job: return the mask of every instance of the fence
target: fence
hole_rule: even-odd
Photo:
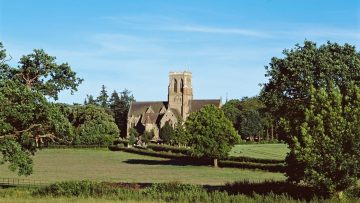
[[[50,182],[42,180],[32,180],[28,179],[14,178],[0,178],[0,186],[11,187],[17,186],[28,187],[35,187],[42,186],[50,184]]]

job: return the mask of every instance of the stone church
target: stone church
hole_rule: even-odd
[[[192,73],[184,71],[185,72],[170,72],[169,76],[168,97],[168,101],[155,101],[133,102],[130,107],[128,115],[127,128],[127,134],[129,137],[129,129],[134,128],[140,133],[147,131],[154,131],[154,136],[153,140],[159,140],[159,132],[166,122],[169,122],[173,127],[177,123],[178,119],[186,120],[190,113],[198,111],[202,107],[209,104],[212,104],[218,107],[221,107],[221,99],[199,100],[193,100],[192,77]]]

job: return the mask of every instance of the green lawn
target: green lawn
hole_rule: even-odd
[[[158,158],[122,152],[113,152],[106,149],[45,149],[40,151],[33,157],[34,163],[34,173],[24,179],[37,180],[44,180],[51,182],[69,180],[79,180],[86,179],[100,181],[133,182],[161,182],[178,181],[183,183],[204,184],[209,184],[216,185],[239,180],[262,181],[269,179],[278,180],[285,180],[284,174],[268,172],[257,170],[247,170],[232,168],[215,168],[208,166],[200,166],[184,165],[175,164],[168,159]],[[0,165],[0,177],[11,178],[18,178],[17,174],[9,171],[6,165]]]
[[[258,158],[271,159],[277,159],[281,160],[285,159],[286,154],[288,151],[287,145],[285,144],[245,144],[243,145],[237,145],[231,150],[230,155],[231,156],[242,156]]]

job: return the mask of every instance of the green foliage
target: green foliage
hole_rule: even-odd
[[[120,97],[116,91],[113,92],[110,98],[110,103],[109,105],[112,112],[114,116],[116,124],[120,130],[122,138],[127,136],[127,119],[128,113],[131,103],[131,102],[135,101],[134,97],[133,96],[129,90],[125,89],[124,91],[120,92]]]
[[[189,142],[191,138],[190,134],[187,133],[185,129],[185,125],[183,123],[181,119],[178,119],[178,121],[173,132],[173,143],[178,145],[180,146],[184,146],[188,145]]]
[[[237,100],[233,99],[235,100],[230,100],[224,104],[221,108],[223,111],[225,115],[232,123],[235,129],[237,129],[239,133],[240,131],[241,124],[240,126],[241,118],[241,109],[242,109],[240,100]]]
[[[107,93],[106,87],[103,84],[101,88],[100,94],[97,98],[96,101],[99,105],[105,109],[108,109],[108,101],[109,97]]]
[[[264,106],[262,102],[256,97],[247,98],[249,97],[245,97],[240,100],[231,100],[224,104],[221,109],[223,110],[225,115],[232,123],[234,127],[243,138],[244,139],[250,137],[262,135],[264,130],[271,127],[271,121],[269,117],[263,110]]]
[[[141,140],[145,143],[149,143],[154,136],[154,131],[152,130],[153,131],[148,132],[150,131],[144,131],[144,132],[141,136]]]
[[[1,78],[12,80],[16,80],[18,82],[25,85],[29,88],[37,91],[46,96],[53,97],[56,101],[58,98],[58,93],[62,90],[70,88],[71,92],[76,91],[78,86],[83,80],[76,77],[76,73],[72,71],[70,66],[66,63],[58,64],[55,61],[56,57],[51,56],[46,53],[41,49],[34,49],[34,53],[29,54],[24,56],[20,59],[18,68],[6,67],[0,66],[0,72],[4,71],[7,74],[1,74]],[[3,56],[3,52],[1,55]]]
[[[119,136],[119,130],[115,123],[113,118],[108,114],[106,112],[104,108],[93,105],[87,105],[83,106],[73,106],[71,114],[68,115],[69,121],[73,124],[76,133],[76,137],[73,143],[77,145],[95,145],[93,144],[102,145],[107,145],[111,144],[113,140]]]
[[[89,104],[96,105],[96,101],[92,95],[86,95],[87,98],[85,99],[84,104],[85,105]]]
[[[167,145],[149,144],[148,143],[147,148],[156,151],[162,151],[166,152],[179,153],[185,155],[190,155],[191,153],[191,149],[189,148],[182,147],[178,147]]]
[[[285,58],[272,58],[269,66],[266,66],[268,81],[263,87],[260,97],[266,106],[268,112],[270,112],[278,126],[277,132],[280,138],[284,139],[291,144],[292,141],[291,136],[300,134],[300,127],[305,118],[305,111],[310,105],[310,87],[312,86],[317,89],[323,87],[325,88],[331,82],[340,89],[341,94],[347,96],[347,89],[351,83],[360,86],[360,54],[356,51],[355,47],[348,44],[340,45],[336,43],[328,43],[319,47],[313,42],[309,41],[305,41],[303,46],[298,44],[292,49],[283,51]]]
[[[57,197],[60,196],[68,196],[68,197],[72,196],[91,197],[95,197],[112,196],[117,193],[117,189],[113,187],[112,187],[108,184],[103,183],[99,183],[86,180],[82,180],[84,181],[72,181],[55,183],[45,187],[41,188],[40,188],[34,192],[34,195],[41,196],[45,196],[49,195]]]
[[[163,183],[154,183],[148,186],[144,186],[140,184],[112,183],[101,183],[86,181],[71,181],[58,183],[38,189],[33,192],[33,197],[42,197],[46,196],[57,197],[62,197],[103,198],[123,201],[152,202],[225,202],[279,202],[283,203],[294,202],[336,202],[336,200],[326,199],[320,199],[314,195],[314,189],[310,187],[300,186],[284,182],[268,181],[260,183],[252,183],[247,181],[231,183],[222,187],[216,186],[216,187],[187,184],[182,184],[177,182]],[[356,200],[356,198],[347,200]]]
[[[297,171],[289,170],[288,174],[291,179],[298,180],[303,180],[307,183],[334,194],[343,191],[351,186],[355,186],[360,177],[360,161],[359,157],[360,153],[360,88],[353,85],[348,88],[348,96],[342,96],[339,89],[330,84],[327,91],[323,88],[316,90],[311,86],[310,93],[311,97],[310,106],[305,113],[305,120],[301,127],[301,134],[294,138],[294,146],[292,150],[294,160],[288,157],[288,162],[290,169],[294,165],[302,165],[304,169],[301,174]]]
[[[0,84],[0,134],[1,150],[3,153],[3,160],[10,162],[10,166],[12,170],[18,169],[19,175],[28,175],[31,173],[32,163],[28,154],[36,152],[36,147],[46,142],[51,142],[55,140],[68,140],[73,134],[71,125],[68,121],[62,114],[57,106],[46,101],[45,97],[38,92],[35,92],[23,85],[9,80],[2,80]]]
[[[162,128],[160,130],[160,135],[159,135],[163,142],[169,144],[173,141],[174,134],[174,130],[172,126],[171,126],[169,122],[166,122]]]
[[[129,141],[129,145],[131,145],[131,146],[135,144],[136,142],[136,138],[134,134],[130,134]]]
[[[226,157],[233,146],[240,141],[239,136],[229,120],[225,116],[222,110],[218,108],[213,105],[208,105],[200,109],[198,112],[190,114],[186,122],[186,129],[187,133],[191,136],[190,143],[192,150],[193,155],[199,157],[207,157],[216,159]]]
[[[287,173],[291,180],[298,181],[302,180],[330,190],[338,190],[349,185],[350,175],[355,175],[359,168],[358,162],[349,163],[359,143],[358,137],[356,133],[358,114],[356,118],[357,107],[354,102],[354,86],[360,87],[360,53],[356,52],[355,47],[348,44],[342,46],[336,43],[328,43],[319,47],[313,42],[305,41],[303,46],[296,45],[294,49],[284,51],[285,58],[272,58],[270,65],[266,67],[269,82],[265,84],[261,93],[261,98],[279,126],[278,132],[288,143],[291,150],[287,158],[289,169]],[[338,108],[338,97],[346,103],[341,103],[342,109]],[[322,92],[330,92],[326,96]],[[320,158],[318,153],[324,154]],[[350,170],[349,166],[356,167]],[[351,144],[347,141],[354,140]],[[333,182],[339,180],[338,184]],[[326,165],[325,160],[329,161]]]
[[[9,139],[2,139],[4,140],[0,140],[0,150],[2,153],[2,159],[0,159],[0,164],[2,164],[5,162],[9,162],[9,169],[12,171],[18,171],[18,175],[29,175],[33,172],[32,163],[29,152],[28,151],[24,151],[21,149],[21,145],[17,142],[13,140]]]
[[[258,111],[254,110],[246,110],[248,111],[244,111],[241,116],[241,122],[240,126],[241,126],[240,130],[240,134],[244,136],[245,137],[249,137],[259,135],[261,135],[263,130],[263,127],[260,115]]]

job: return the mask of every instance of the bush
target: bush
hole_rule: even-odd
[[[188,148],[171,146],[167,145],[148,144],[147,147],[148,148],[155,151],[162,152],[162,151],[175,153],[179,153],[185,155],[191,155],[191,150]],[[247,157],[236,157],[230,156],[232,157],[228,157],[221,159],[224,160],[234,161],[241,162],[252,162],[256,163],[273,164],[280,164],[284,163],[284,160],[270,159],[266,159]]]
[[[39,189],[34,192],[34,195],[49,196],[71,196],[92,197],[101,197],[105,195],[109,195],[114,193],[114,189],[112,188],[108,185],[100,183],[97,183],[89,181],[70,181],[66,182],[62,182],[53,184]]]
[[[179,147],[172,146],[168,145],[161,145],[153,144],[149,144],[148,143],[147,148],[151,149],[155,151],[162,151],[175,153],[179,153],[185,155],[190,155],[191,153],[190,149],[189,148]]]
[[[264,164],[260,163],[244,162],[232,161],[220,160],[219,162],[219,166],[222,167],[230,167],[239,168],[254,169],[258,169],[265,170],[273,172],[285,172],[286,167],[285,166],[284,164]]]
[[[125,145],[128,145],[129,144],[129,140],[123,139],[118,139],[113,141],[113,145],[116,145],[121,143]]]
[[[360,186],[356,187],[350,188],[345,191],[345,195],[350,199],[360,199]]]
[[[167,183],[154,183],[149,185],[139,184],[115,183],[100,183],[88,181],[70,181],[57,183],[41,188],[37,189],[32,193],[34,196],[75,197],[116,199],[121,201],[154,202],[159,202],[163,201],[168,202],[285,202],[291,202],[316,201],[327,202],[327,200],[315,198],[316,191],[309,187],[295,185],[290,183],[278,181],[269,181],[258,183],[254,183],[245,181],[226,184],[225,186],[204,186],[188,184],[181,184],[177,182]]]
[[[269,164],[282,164],[286,162],[284,160],[272,159],[264,159],[258,158],[246,157],[242,156],[236,157],[231,156],[224,159],[225,160],[233,161],[248,162],[260,163]]]
[[[75,135],[76,135],[71,144],[76,145],[110,145],[119,135],[119,130],[112,116],[111,116],[102,108],[98,106],[92,105],[87,105],[83,106],[72,106],[70,112],[67,112],[67,116],[69,120],[73,126],[75,130]]]

